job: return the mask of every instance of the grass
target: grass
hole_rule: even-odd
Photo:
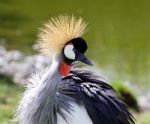
[[[23,91],[22,88],[18,87],[20,86],[15,85],[13,81],[8,77],[1,75],[0,76],[0,124],[9,124],[12,118],[13,114],[14,111],[17,104],[22,91]]]
[[[134,115],[136,119],[136,124],[150,124],[150,113],[146,112],[147,113],[134,113]]]

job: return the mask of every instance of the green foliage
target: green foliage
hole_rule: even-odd
[[[11,79],[11,77],[3,75],[4,74],[0,74],[0,84],[15,85],[14,81]]]
[[[150,113],[145,113],[140,117],[139,122],[141,122],[141,124],[150,124]]]
[[[0,75],[0,124],[9,124],[12,118],[14,110],[15,110],[15,107],[18,101],[23,88],[20,87],[16,85],[10,77],[4,75]]]
[[[150,113],[139,113],[141,114],[137,113],[139,114],[135,113],[134,114],[134,115],[136,119],[136,124],[150,124]]]
[[[111,85],[112,85],[112,86],[118,93],[118,97],[125,102],[128,106],[128,107],[137,111],[139,111],[139,109],[136,97],[134,92],[132,88],[131,88],[125,83],[121,81],[113,81]]]

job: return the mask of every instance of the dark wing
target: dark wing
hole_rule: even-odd
[[[128,112],[127,107],[123,102],[116,97],[116,93],[114,89],[111,86],[104,82],[99,80],[99,77],[96,76],[92,73],[91,72],[78,70],[79,71],[72,71],[72,75],[69,76],[64,78],[65,80],[68,79],[69,81],[70,86],[69,91],[72,94],[65,94],[75,98],[79,103],[80,100],[85,107],[90,117],[93,122],[93,124],[134,124],[133,118],[131,114]]]

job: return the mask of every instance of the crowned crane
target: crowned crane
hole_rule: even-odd
[[[33,75],[21,100],[18,107],[16,117],[17,121],[21,124],[134,124],[134,120],[132,116],[127,109],[127,107],[122,101],[117,98],[116,91],[108,84],[103,81],[99,79],[100,76],[92,71],[83,68],[73,67],[75,61],[80,61],[89,65],[92,65],[91,61],[87,58],[84,54],[87,49],[87,44],[85,40],[81,37],[84,32],[87,25],[82,18],[78,18],[73,16],[66,16],[61,15],[61,16],[51,18],[40,30],[38,37],[38,45],[41,52],[49,56],[52,61],[50,67],[37,73]]]

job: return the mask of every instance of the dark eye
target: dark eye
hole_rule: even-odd
[[[74,48],[78,50],[82,53],[84,53],[87,49],[87,45],[84,39],[80,38],[74,38],[76,39],[72,39],[71,41],[74,46]]]

